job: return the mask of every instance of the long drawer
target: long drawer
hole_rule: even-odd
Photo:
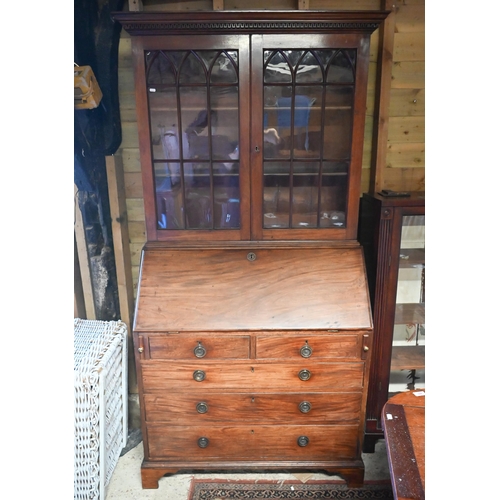
[[[174,460],[196,462],[219,460],[259,461],[264,460],[283,461],[287,460],[300,461],[330,461],[356,458],[359,429],[359,425],[275,426],[271,425],[215,426],[167,426],[150,424],[146,426],[149,446],[149,460]]]
[[[263,394],[247,393],[217,393],[209,392],[181,393],[172,391],[164,395],[148,394],[144,396],[145,415],[146,421],[169,423],[173,425],[189,423],[194,425],[225,422],[268,423],[288,423],[292,421],[297,424],[319,424],[352,423],[359,422],[362,396],[362,392],[332,393],[267,393]]]
[[[214,362],[192,363],[172,362],[168,363],[149,361],[141,363],[143,389],[145,393],[156,393],[162,391],[166,394],[173,389],[204,391],[214,389],[235,389],[239,391],[247,391],[320,392],[342,390],[361,390],[364,382],[364,362],[315,362],[307,359],[301,362],[278,363],[249,361],[245,363],[241,361],[223,364]]]

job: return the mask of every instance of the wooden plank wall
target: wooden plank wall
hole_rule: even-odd
[[[390,25],[394,32],[389,39],[393,39],[393,47],[383,48],[390,51],[393,61],[389,68],[390,89],[386,89],[389,98],[385,108],[378,108],[376,127],[383,123],[386,128],[386,138],[377,154],[376,173],[372,169],[374,118],[377,101],[377,64],[380,36],[379,29],[372,35],[369,80],[369,88],[363,160],[362,192],[370,191],[370,186],[400,190],[425,190],[424,131],[425,105],[424,0],[395,0],[391,2],[376,0],[274,0],[272,4],[273,9],[349,10],[354,9],[361,10],[392,9],[394,18]],[[119,50],[119,92],[123,141],[119,152],[123,163],[124,185],[130,247],[130,260],[132,268],[133,293],[135,297],[137,286],[140,252],[146,240],[138,141],[130,37],[123,29]],[[189,0],[185,1],[131,0],[131,9],[149,11],[185,11],[223,9],[265,9],[270,5],[268,0]],[[377,175],[375,181],[370,179],[371,173]]]

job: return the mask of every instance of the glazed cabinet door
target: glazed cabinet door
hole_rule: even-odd
[[[252,84],[253,112],[251,148],[252,202],[253,211],[252,234],[254,239],[352,239],[356,237],[367,81],[369,36],[357,34],[312,36],[306,38],[278,35],[252,35]]]
[[[364,248],[373,314],[374,332],[373,356],[378,362],[371,365],[370,381],[368,393],[365,452],[374,451],[375,442],[383,437],[381,418],[383,406],[391,396],[399,392],[425,387],[425,193],[415,192],[406,197],[398,198],[385,198],[378,194],[364,194],[361,203],[360,240]]]
[[[299,37],[289,35],[265,35],[261,34],[133,37],[133,48],[136,67],[136,93],[147,233],[148,241],[259,240],[352,240],[356,239],[369,51],[369,34],[356,33]]]
[[[394,320],[393,329],[389,384],[389,397],[399,392],[425,387],[425,214],[407,214],[403,212],[398,214],[399,250]]]
[[[183,240],[237,240],[250,238],[248,154],[241,154],[248,150],[249,56],[249,36],[206,35],[185,37],[134,37],[134,56],[136,67],[136,90],[145,205],[148,240],[178,239]]]

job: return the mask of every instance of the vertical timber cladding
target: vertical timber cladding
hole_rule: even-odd
[[[386,159],[382,174],[384,184],[381,188],[398,190],[425,191],[425,9],[424,0],[416,0],[411,2],[395,1],[395,15],[393,60],[389,112],[389,121]]]

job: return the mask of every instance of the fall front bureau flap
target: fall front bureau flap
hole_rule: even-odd
[[[371,314],[362,249],[358,247],[346,248],[274,248],[190,249],[147,248],[143,251],[136,309],[135,332],[159,331],[194,331],[331,329],[372,328]]]

